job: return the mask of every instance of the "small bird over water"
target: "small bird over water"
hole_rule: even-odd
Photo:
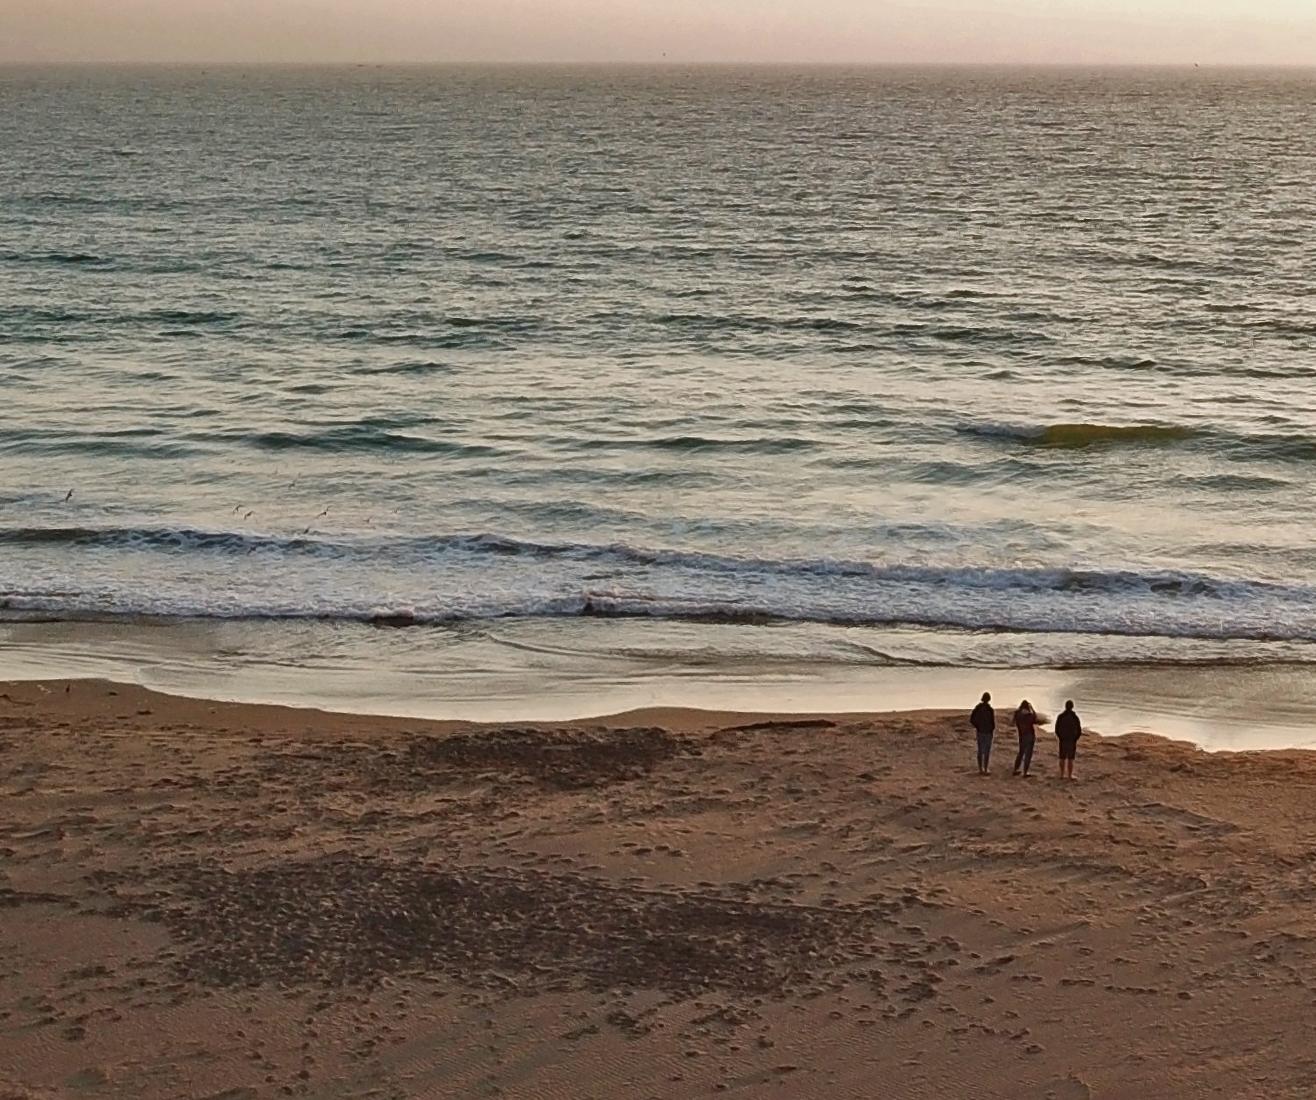
[[[74,491],[71,487],[66,494],[64,498],[64,503],[68,503],[71,499],[73,495]]]

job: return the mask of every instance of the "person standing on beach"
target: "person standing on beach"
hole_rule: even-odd
[[[970,716],[970,723],[976,731],[978,775],[989,775],[989,762],[995,727],[995,714],[990,702],[991,698],[990,693],[985,692]]]
[[[1055,731],[1059,744],[1059,773],[1061,780],[1074,780],[1073,770],[1078,740],[1082,734],[1082,727],[1078,716],[1074,710],[1073,700],[1067,700],[1064,711],[1055,721]]]
[[[1029,771],[1035,744],[1036,727],[1038,723],[1038,716],[1028,700],[1023,700],[1012,718],[1018,732],[1019,746],[1013,770],[1013,776],[1030,777]]]

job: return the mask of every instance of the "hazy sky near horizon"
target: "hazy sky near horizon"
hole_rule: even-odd
[[[921,3],[878,0],[0,0],[0,61],[658,61],[1236,63],[1316,64],[1316,0],[927,0]]]

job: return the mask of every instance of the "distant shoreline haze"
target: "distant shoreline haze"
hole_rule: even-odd
[[[231,63],[629,62],[718,63],[835,63],[1309,65],[1316,61],[1316,6],[1302,0],[1270,0],[1262,6],[1235,0],[1150,0],[1136,6],[1117,0],[948,0],[927,4],[874,4],[865,0],[644,0],[622,4],[595,0],[489,0],[478,5],[460,0],[382,0],[373,4],[351,0],[6,0],[0,39],[0,63],[32,62]]]

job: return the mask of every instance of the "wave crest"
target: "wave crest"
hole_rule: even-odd
[[[1023,426],[1004,424],[978,424],[961,428],[963,434],[990,439],[1015,441],[1033,446],[1062,449],[1077,449],[1100,446],[1129,445],[1168,445],[1196,439],[1203,434],[1199,429],[1181,425],[1147,424],[1122,425],[1078,422],[1036,426]]]
[[[1191,428],[1173,425],[1113,425],[1081,423],[1051,425],[1042,431],[1036,442],[1048,447],[1073,448],[1117,444],[1149,444],[1174,443],[1195,438],[1199,433]]]
[[[0,612],[68,617],[90,614],[240,619],[293,618],[374,622],[395,626],[508,617],[644,617],[750,623],[781,621],[877,625],[911,624],[978,630],[1214,638],[1316,640],[1316,587],[1257,579],[1235,579],[1185,571],[946,565],[824,557],[757,557],[622,543],[536,542],[489,533],[323,536],[178,528],[69,526],[0,529],[0,547],[10,548],[0,572]],[[70,563],[87,547],[96,552],[86,568],[73,564],[68,577],[97,576],[98,591],[50,571],[59,547]],[[105,551],[152,556],[153,560],[122,567]],[[25,562],[39,564],[24,582]]]

